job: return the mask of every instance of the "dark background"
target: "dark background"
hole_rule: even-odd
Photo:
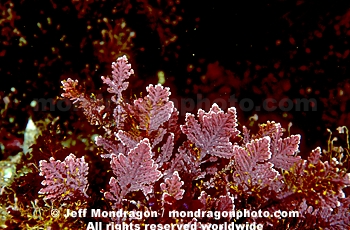
[[[349,71],[350,1],[345,1],[187,1],[157,1],[137,0],[114,1],[22,0],[18,1],[0,1],[0,20],[1,37],[0,52],[0,105],[2,109],[1,133],[8,139],[12,135],[20,139],[29,116],[38,120],[48,113],[66,120],[72,119],[69,112],[47,111],[30,106],[33,100],[52,98],[54,103],[62,92],[60,81],[69,78],[78,79],[88,91],[99,90],[102,85],[100,76],[110,74],[110,63],[123,54],[127,55],[136,73],[131,80],[132,94],[139,94],[150,83],[157,84],[157,71],[164,71],[166,78],[165,86],[171,86],[172,98],[196,98],[199,93],[212,101],[218,98],[226,99],[233,94],[240,100],[247,98],[253,100],[255,105],[262,105],[264,99],[273,98],[279,101],[284,98],[292,100],[300,98],[315,99],[317,103],[315,110],[301,111],[292,110],[288,111],[243,111],[238,108],[239,125],[250,125],[253,130],[257,123],[263,123],[269,120],[277,120],[285,128],[292,122],[291,133],[302,133],[302,150],[309,151],[320,145],[325,149],[329,135],[327,128],[335,132],[337,127],[350,124],[350,90]],[[255,124],[249,124],[249,118],[256,113],[259,118]],[[7,105],[4,99],[7,95],[11,102]]]

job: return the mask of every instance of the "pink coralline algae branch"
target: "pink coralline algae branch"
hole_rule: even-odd
[[[110,169],[114,175],[109,181],[109,190],[103,193],[110,208],[143,211],[155,211],[160,215],[151,223],[218,223],[222,221],[240,223],[262,223],[265,229],[349,229],[350,221],[350,199],[344,189],[350,185],[350,176],[336,157],[326,159],[322,158],[320,148],[315,149],[306,160],[298,156],[299,151],[300,135],[293,135],[285,137],[281,125],[272,121],[260,125],[258,133],[252,135],[244,125],[241,133],[238,129],[236,109],[232,107],[226,113],[215,103],[208,112],[200,109],[197,115],[187,114],[185,124],[178,126],[178,112],[173,103],[169,101],[170,89],[159,85],[148,85],[147,90],[148,95],[128,103],[123,99],[123,92],[127,90],[129,77],[134,73],[126,57],[122,56],[112,65],[113,71],[111,77],[102,77],[103,82],[108,85],[108,92],[112,94],[113,112],[109,112],[100,100],[87,96],[78,82],[70,79],[62,82],[64,91],[62,96],[74,101],[84,112],[91,124],[103,128],[105,134],[96,138],[95,142],[101,149],[101,158],[110,161]],[[67,199],[71,193],[65,193],[65,187],[85,195],[87,167],[83,160],[70,155],[63,163],[52,159],[48,162],[41,162],[41,174],[47,178],[42,184],[48,186],[42,189],[41,193],[49,194],[46,199],[56,199],[63,193]],[[185,217],[170,217],[165,214],[172,210],[230,211],[244,209],[255,211],[299,211],[299,217],[277,218],[246,217],[241,219],[232,217],[218,220],[211,216],[195,218]],[[150,219],[137,220],[124,216],[113,221],[131,223],[148,223]]]
[[[88,185],[87,174],[88,176],[88,164],[85,162],[84,157],[80,158],[76,158],[73,154],[68,155],[63,162],[56,160],[52,157],[50,158],[49,162],[42,160],[39,162],[40,168],[40,175],[45,176],[45,180],[42,181],[42,185],[46,186],[39,191],[40,194],[46,194],[44,199],[67,200],[72,200],[76,199],[80,197],[88,197],[86,193]]]

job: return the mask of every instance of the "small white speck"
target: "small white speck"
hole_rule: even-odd
[[[37,103],[37,101],[33,100],[30,104],[31,107],[36,107]]]

